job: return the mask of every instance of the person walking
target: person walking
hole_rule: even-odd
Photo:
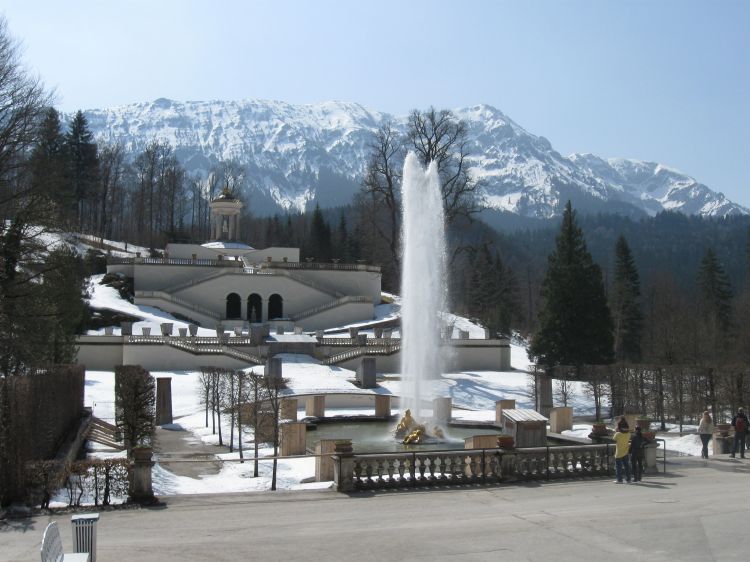
[[[614,437],[616,448],[615,455],[616,483],[623,483],[623,471],[629,484],[631,481],[631,475],[629,461],[630,437],[628,423],[622,418],[617,426],[617,430]]]
[[[743,408],[739,408],[737,413],[732,419],[731,424],[734,428],[735,432],[734,436],[733,447],[730,457],[735,458],[739,448],[741,458],[745,458],[745,453],[746,437],[749,425],[748,418],[744,412]]]
[[[644,448],[648,441],[642,434],[642,430],[640,426],[636,426],[635,432],[630,441],[630,459],[632,467],[633,477],[633,481],[637,482],[641,481],[643,472],[643,464],[645,453]]]
[[[704,411],[698,427],[698,431],[702,444],[702,458],[707,459],[709,458],[708,451],[708,445],[714,431],[714,426],[709,411]]]

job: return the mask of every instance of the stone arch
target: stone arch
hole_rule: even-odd
[[[283,318],[283,301],[282,297],[278,294],[274,294],[269,297],[268,304],[268,320]]]
[[[236,293],[230,293],[226,299],[226,319],[242,319],[242,303],[240,295]]]
[[[252,323],[261,323],[263,320],[263,306],[262,297],[256,293],[248,295],[247,304],[247,320]]]

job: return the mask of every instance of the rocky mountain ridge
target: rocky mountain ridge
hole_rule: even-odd
[[[406,117],[371,111],[356,103],[334,101],[305,105],[263,100],[188,102],[160,100],[84,112],[98,141],[119,142],[135,154],[154,139],[169,142],[188,171],[206,175],[218,161],[233,159],[247,168],[245,195],[254,211],[262,214],[284,210],[304,211],[317,201],[323,207],[347,204],[359,188],[374,130],[387,119],[399,129],[406,129]],[[453,110],[456,115],[468,123],[470,143],[469,162],[472,174],[482,182],[482,197],[489,208],[530,218],[548,218],[558,215],[568,198],[583,211],[604,211],[652,215],[664,209],[708,216],[750,214],[748,210],[691,177],[659,163],[617,158],[606,159],[590,154],[560,155],[544,137],[529,133],[497,109],[485,104]]]

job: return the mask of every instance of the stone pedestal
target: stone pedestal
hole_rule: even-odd
[[[535,409],[545,417],[549,417],[551,408],[553,407],[553,397],[552,378],[543,374],[536,374],[536,392],[537,392]]]
[[[442,397],[433,399],[433,419],[436,424],[446,424],[451,420],[452,414],[452,399],[449,397]]]
[[[503,410],[515,409],[515,400],[500,400],[496,401],[495,412],[495,425],[500,426],[502,423],[502,419],[501,415]]]
[[[569,407],[553,407],[550,412],[550,432],[555,433],[561,433],[566,430],[571,430],[573,426],[573,408]]]
[[[152,468],[155,463],[152,460],[152,449],[147,447],[137,447],[132,450],[133,460],[130,469],[130,475],[129,490],[130,500],[139,503],[151,503],[155,500],[152,485]]]
[[[359,329],[354,327],[348,329],[350,338],[353,340],[357,338],[359,333]]]
[[[171,385],[171,377],[157,377],[156,400],[156,418],[155,423],[159,426],[173,423]]]
[[[306,416],[318,417],[321,418],[325,417],[325,395],[316,395],[314,396],[309,396],[306,401]]]
[[[334,484],[338,492],[350,492],[354,490],[354,476],[353,472],[354,466],[353,452],[351,440],[335,440],[334,454],[332,458],[334,469]]]
[[[306,424],[297,422],[285,422],[280,425],[281,456],[305,455],[306,451]]]
[[[381,339],[383,335],[383,328],[377,327],[373,328],[374,336],[377,339]]]
[[[657,443],[649,443],[644,446],[644,469],[655,469],[657,466],[657,456],[656,454],[658,446]]]
[[[713,454],[716,455],[729,454],[732,449],[733,441],[732,437],[728,436],[724,436],[717,433],[714,433],[712,440],[713,445]]]
[[[375,416],[377,417],[390,418],[391,414],[391,395],[379,395],[375,395]]]
[[[280,418],[283,420],[294,421],[296,422],[298,418],[298,403],[297,399],[289,398],[283,398],[280,403]]]
[[[360,387],[369,389],[377,387],[376,378],[376,358],[364,357],[357,368],[356,375],[356,380]]]
[[[315,466],[315,478],[316,482],[321,482],[334,480],[334,463],[331,455],[334,454],[336,439],[325,439],[317,442],[315,448],[316,457]]]
[[[255,324],[250,326],[250,339],[252,345],[260,345],[263,343],[265,334],[265,327],[262,325]]]
[[[497,441],[498,435],[494,434],[492,435],[478,435],[465,438],[464,449],[497,449]]]

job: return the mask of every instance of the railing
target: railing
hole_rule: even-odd
[[[606,476],[612,473],[614,447],[610,445],[592,445],[526,448],[511,450],[491,449],[451,450],[353,455],[338,455],[335,460],[339,464],[337,488],[345,492],[345,480],[351,479],[351,488],[357,490],[505,482],[516,481],[545,480],[560,478]]]
[[[205,259],[179,258],[145,258],[147,257],[122,258],[112,257],[107,260],[109,265],[127,265],[134,264],[157,265],[186,265],[210,267],[236,268],[241,267],[242,262],[235,260],[219,260]]]
[[[195,312],[208,317],[217,321],[221,320],[221,315],[207,309],[194,304],[188,301],[184,300],[162,291],[135,291],[135,298],[154,298],[163,300],[188,309]]]
[[[292,269],[303,270],[326,270],[349,271],[362,271],[380,273],[382,268],[376,266],[361,264],[346,264],[330,263],[308,262],[281,262],[273,261],[271,262],[261,262],[260,266],[263,268]]]
[[[353,303],[372,303],[372,299],[370,297],[360,296],[345,296],[335,300],[304,311],[296,315],[291,315],[290,320],[297,321],[346,304]]]
[[[335,347],[350,347],[359,346],[357,338],[335,338],[323,337],[320,341],[320,345]],[[377,338],[367,337],[365,345],[369,347],[378,346],[384,346],[397,345],[400,340],[399,338]]]
[[[333,355],[321,361],[321,364],[326,365],[331,365],[364,355],[391,355],[401,350],[401,346],[400,342],[395,344],[377,347],[371,347],[367,346],[349,350],[338,354]]]
[[[167,345],[196,355],[209,354],[221,354],[251,363],[260,364],[264,363],[263,359],[258,355],[231,347],[219,338],[203,337],[196,337],[148,336],[126,336],[128,344],[152,344]],[[227,338],[226,343],[230,342],[235,345],[252,345],[250,339],[244,337],[240,338]]]
[[[328,295],[338,298],[345,297],[344,293],[338,291],[325,286],[311,280],[305,278],[283,269],[277,269],[274,274],[285,276],[311,288]],[[259,273],[270,270],[265,270],[261,269]]]

